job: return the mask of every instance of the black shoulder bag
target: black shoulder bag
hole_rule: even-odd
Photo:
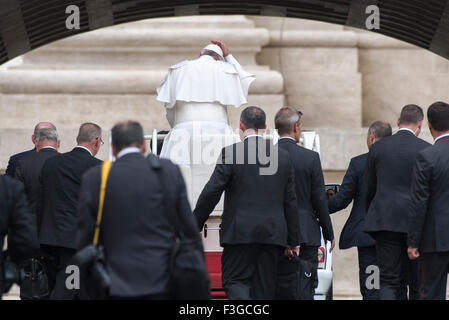
[[[166,184],[167,178],[163,178],[163,170],[159,160],[155,155],[151,154],[148,157],[151,167],[155,172],[162,188],[165,213],[174,227],[176,234],[176,243],[174,248],[173,248],[169,271],[170,272],[169,289],[170,298],[176,300],[201,300],[210,299],[210,282],[206,266],[202,242],[199,237],[194,239],[186,237],[183,232],[183,227],[180,225],[176,209],[172,207],[174,200],[170,198],[171,194]]]
[[[76,253],[72,259],[72,263],[80,267],[83,287],[82,294],[82,298],[86,298],[93,299],[104,299],[108,296],[110,285],[110,278],[105,266],[105,257],[103,245],[99,244],[99,240],[103,211],[103,207],[107,182],[110,170],[112,166],[112,162],[108,161],[104,161],[102,166],[101,175],[101,180],[99,198],[99,202],[95,227],[94,237],[92,243]]]

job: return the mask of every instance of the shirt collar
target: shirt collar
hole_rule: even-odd
[[[93,156],[92,152],[86,147],[78,145],[79,146],[74,147],[76,148],[80,148],[85,150],[88,151],[91,156]]]
[[[412,130],[408,128],[401,128],[397,131],[399,132],[400,131],[408,131],[414,135],[415,136],[416,136],[415,132]]]
[[[118,159],[124,156],[125,155],[132,153],[140,153],[140,149],[136,147],[128,147],[123,149],[118,153],[116,158]]]
[[[44,149],[52,149],[57,151],[57,149],[51,146],[45,146],[41,148],[41,150]]]
[[[277,140],[286,139],[290,139],[296,143],[296,140],[294,138],[287,136],[283,136],[285,137],[281,137]]]
[[[440,140],[444,138],[449,138],[449,133],[447,133],[439,136],[435,139],[435,143]]]
[[[251,134],[247,136],[244,138],[244,140],[250,137],[259,137],[263,138],[263,136],[259,134]]]

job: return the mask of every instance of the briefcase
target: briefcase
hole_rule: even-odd
[[[46,269],[43,263],[39,259],[33,258],[26,261],[22,266],[20,280],[20,295],[21,299],[32,300],[44,299],[48,299],[50,294],[49,281]]]
[[[312,278],[316,270],[314,270],[315,266],[314,264],[299,257],[296,254],[292,257],[282,256],[279,261],[278,265],[277,282],[277,286],[275,298],[277,300],[313,300],[315,284]]]

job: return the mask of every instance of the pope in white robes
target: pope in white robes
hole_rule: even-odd
[[[167,119],[172,128],[164,141],[160,156],[164,158],[168,158],[176,163],[190,165],[190,156],[188,148],[191,135],[201,135],[216,134],[229,135],[234,133],[228,123],[227,106],[239,107],[247,102],[248,91],[251,84],[255,79],[254,75],[245,71],[229,51],[225,44],[219,41],[213,41],[201,51],[200,58],[193,60],[186,60],[170,67],[168,72],[157,89],[157,100],[165,103]]]

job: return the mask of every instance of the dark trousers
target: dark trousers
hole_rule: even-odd
[[[68,248],[59,247],[51,246],[41,246],[43,251],[49,255],[53,257],[54,261],[56,261],[56,271],[55,278],[51,280],[54,284],[53,290],[50,294],[50,300],[72,300],[78,297],[79,290],[69,290],[66,285],[66,281],[68,276],[66,273],[66,269],[69,264],[71,259],[76,252],[76,250]]]
[[[279,255],[283,248],[275,245],[253,244],[243,244],[241,245],[225,245],[222,256],[222,277],[223,287],[228,298],[232,300],[274,300],[275,296],[276,287],[277,267]]]
[[[376,250],[376,246],[371,246],[367,247],[357,247],[358,252],[359,272],[359,276],[360,290],[363,300],[379,300],[379,290],[375,288],[368,288],[366,283],[369,277],[372,273],[368,272],[367,274],[367,270],[369,266],[378,266],[377,261]]]
[[[439,252],[437,253],[422,253],[420,258],[421,274],[420,299],[425,300],[446,300],[446,293],[447,281],[449,270],[449,252]]]
[[[301,294],[304,300],[313,300],[314,296],[314,291],[318,285],[318,274],[317,270],[318,266],[318,246],[313,246],[301,245],[299,257],[303,260],[310,262],[313,266],[310,278],[301,278],[301,281],[308,281],[311,283],[300,286],[303,288],[310,288],[314,289],[306,293],[305,292]]]
[[[415,300],[419,298],[419,266],[418,262],[409,260],[407,254],[407,235],[404,233],[383,231],[375,233],[377,260],[380,273],[380,281],[379,300],[407,300],[407,285],[410,300]]]

